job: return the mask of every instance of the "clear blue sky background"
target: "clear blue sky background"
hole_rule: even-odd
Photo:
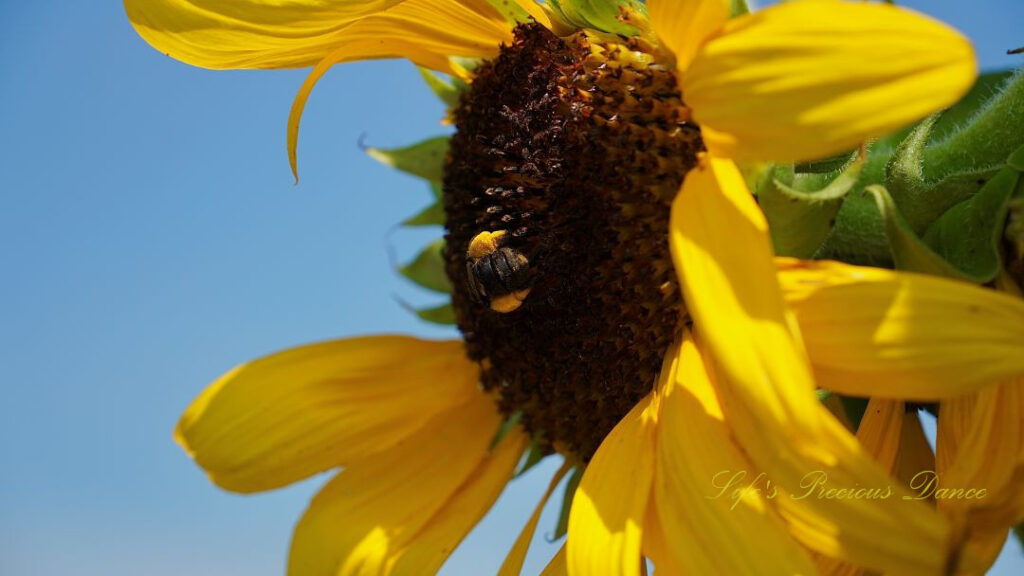
[[[305,72],[213,72],[190,68],[153,51],[133,33],[118,2],[1,1],[0,8],[0,282],[0,573],[7,575],[147,576],[280,575],[292,526],[323,477],[268,495],[241,497],[216,490],[170,440],[178,414],[205,384],[235,364],[284,347],[341,336],[389,331],[440,337],[454,333],[422,324],[396,305],[396,297],[424,304],[438,301],[397,277],[388,262],[387,246],[407,259],[431,234],[388,231],[428,202],[427,186],[374,163],[356,147],[362,133],[372,145],[392,146],[439,133],[441,109],[407,62],[358,63],[337,68],[319,84],[306,113],[301,143],[302,184],[293,187],[284,149],[285,115]],[[444,569],[450,575],[493,573],[553,470],[550,462],[508,489],[498,506]],[[1020,63],[1002,52],[1023,44],[1024,3],[1019,0],[916,1],[908,3],[959,26],[975,41],[986,68]],[[1011,546],[996,574],[1024,574],[1020,550]],[[529,570],[537,571],[553,548],[541,545],[530,555]],[[549,509],[539,532],[549,534],[554,521]]]

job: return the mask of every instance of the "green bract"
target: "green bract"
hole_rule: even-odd
[[[991,283],[1003,267],[1003,242],[1013,198],[1021,196],[1021,160],[1024,156],[1024,73],[999,72],[983,75],[973,90],[954,108],[924,120],[916,126],[873,143],[862,166],[835,170],[849,160],[844,156],[811,164],[771,168],[773,177],[760,180],[758,197],[771,225],[776,250],[780,255],[836,259],[854,263],[888,267],[953,277],[977,283]]]

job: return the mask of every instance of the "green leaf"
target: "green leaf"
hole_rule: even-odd
[[[448,107],[454,107],[458,105],[462,90],[466,85],[460,81],[457,85],[455,80],[450,80],[443,78],[434,72],[425,68],[419,67],[418,69],[423,79],[428,86],[441,101]]]
[[[1000,168],[1006,159],[1020,144],[1024,128],[1024,71],[1018,71],[1005,81],[991,98],[958,127],[951,129],[946,137],[930,146],[923,157],[926,180],[935,180],[952,173],[974,171],[988,167]]]
[[[768,221],[774,247],[778,255],[811,258],[819,249],[832,229],[844,198],[857,183],[864,163],[862,159],[857,159],[830,181],[827,176],[816,174],[792,174],[791,168],[777,167],[774,174],[758,192],[758,199]]]
[[[462,69],[468,74],[470,74],[483,63],[483,59],[478,57],[450,56],[448,59],[451,66],[454,70]]]
[[[846,414],[855,432],[859,427],[860,423],[866,411],[869,401],[867,398],[844,396],[839,396],[841,403]]]
[[[899,184],[886,180],[886,171],[897,148],[912,136],[913,129],[900,130],[873,143],[859,183],[843,202],[832,231],[815,257],[836,259],[855,264],[888,267],[893,265],[886,225],[872,196],[859,193],[865,186],[885,183],[917,235],[923,234],[928,226],[951,207],[971,197],[1003,164],[1007,155],[1018,145],[1024,116],[1020,94],[1022,81],[1020,72],[1008,84],[1006,71],[982,75],[974,89],[950,110],[941,115],[932,130],[929,143],[919,158],[921,187],[908,193],[899,189],[914,172],[905,169],[899,176],[906,179]],[[996,142],[986,143],[976,151],[965,148],[975,141],[985,141],[987,129],[1002,122],[1006,124],[994,133]],[[1009,112],[1008,118],[999,119],[1004,112]],[[806,171],[806,167],[800,164],[797,171]],[[995,87],[1007,83],[1001,90]]]
[[[548,454],[542,447],[542,435],[536,433],[531,439],[530,448],[525,458],[512,478],[518,478],[527,472],[547,456]]]
[[[933,138],[938,139],[944,138],[963,125],[989,100],[994,96],[1013,74],[1013,70],[996,70],[980,74],[973,87],[961,99],[958,103],[941,113],[940,117],[933,130]]]
[[[962,274],[925,244],[908,225],[886,189],[880,185],[871,185],[865,191],[873,196],[878,210],[881,214],[884,222],[892,257],[897,269],[955,278],[963,278]]]
[[[429,226],[436,225],[443,226],[446,221],[446,216],[442,204],[436,201],[414,216],[404,221],[402,225],[409,226]]]
[[[894,151],[886,167],[886,187],[910,228],[920,236],[943,214],[956,205],[966,200],[979,191],[981,187],[996,171],[988,167],[976,170],[949,174],[939,181],[927,182],[924,175],[923,156],[938,116],[934,115],[916,125]]]
[[[971,198],[954,206],[929,227],[923,238],[927,245],[971,281],[982,284],[993,280],[1001,269],[1000,246],[1008,210],[1008,203],[1016,189],[1021,178],[1019,172],[1009,166],[1001,170]]]
[[[885,184],[889,194],[901,209],[904,217],[911,229],[918,233],[922,232],[933,219],[918,215],[918,207],[925,203],[922,197],[926,186],[923,173],[922,157],[938,115],[932,115],[917,124],[895,149],[886,166]]]
[[[548,0],[548,3],[565,22],[574,28],[588,28],[599,31],[626,36],[632,36],[638,34],[638,27],[623,21],[620,17],[623,13],[646,15],[646,7],[643,2],[632,0]]]
[[[1020,523],[1013,528],[1013,532],[1021,545],[1024,546],[1024,523]]]
[[[488,3],[505,18],[507,22],[514,24],[529,21],[530,17],[528,13],[521,7],[517,3],[510,0],[488,0]]]
[[[400,268],[399,272],[408,279],[425,288],[442,293],[451,293],[452,286],[446,272],[446,266],[443,253],[445,244],[443,238],[430,244],[410,263]]]
[[[851,162],[855,157],[858,151],[850,151],[833,157],[812,162],[798,163],[794,166],[795,173],[829,174],[840,170]]]
[[[445,325],[452,325],[456,323],[454,310],[451,304],[447,303],[436,307],[417,309],[414,312],[423,320],[431,323]]]
[[[736,17],[750,12],[747,0],[730,0],[730,17]]]
[[[425,140],[407,147],[384,149],[369,147],[365,150],[371,157],[385,164],[400,170],[420,177],[432,182],[441,182],[443,171],[449,147],[449,136],[442,136]]]
[[[580,482],[583,473],[583,469],[579,467],[575,467],[571,473],[564,489],[560,511],[551,541],[557,540],[567,534],[569,515],[573,498]]]
[[[497,431],[489,446],[489,450],[493,450],[502,439],[516,426],[521,422],[523,412],[517,411],[505,419]]]

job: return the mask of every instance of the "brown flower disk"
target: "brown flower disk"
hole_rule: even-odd
[[[611,429],[655,384],[664,354],[677,335],[685,312],[668,245],[669,206],[702,146],[698,127],[690,122],[671,68],[657,64],[637,40],[596,41],[580,33],[563,40],[536,23],[518,26],[513,43],[480,67],[454,114],[456,129],[444,178],[444,206],[447,218],[447,272],[454,284],[453,305],[471,358],[481,364],[483,387],[500,392],[500,408],[507,414],[521,413],[525,427],[548,448],[588,460]],[[508,245],[528,257],[532,288],[521,307],[509,313],[496,312],[470,294],[465,254],[470,240],[480,232],[507,230]]]

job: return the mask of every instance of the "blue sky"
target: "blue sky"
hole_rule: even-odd
[[[301,185],[293,186],[284,149],[285,115],[305,72],[213,72],[190,68],[149,49],[132,31],[118,2],[36,2],[0,2],[0,266],[0,378],[5,406],[0,421],[0,573],[7,575],[282,575],[291,527],[322,478],[271,494],[243,497],[216,490],[170,440],[178,414],[202,387],[232,365],[287,346],[347,335],[388,332],[451,337],[451,331],[422,324],[396,305],[396,298],[426,304],[438,301],[397,277],[388,261],[388,246],[404,260],[435,233],[393,231],[393,225],[423,207],[430,197],[425,185],[372,162],[356,146],[362,134],[371,145],[394,146],[439,133],[441,108],[405,62],[357,63],[336,68],[320,83],[307,108],[300,147]],[[511,487],[493,512],[445,568],[448,575],[479,574],[495,570],[554,469],[550,462]],[[1024,43],[1018,32],[1024,9],[1020,0],[907,2],[958,26],[975,41],[984,67],[1020,64],[1003,52]],[[542,541],[555,522],[549,509],[527,567],[536,572],[553,549]],[[1020,549],[1009,549],[995,574],[1024,573]]]

